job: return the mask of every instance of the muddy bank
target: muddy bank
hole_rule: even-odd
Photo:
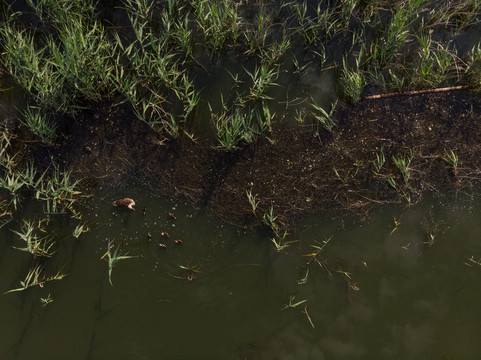
[[[465,91],[454,91],[444,93],[397,97],[362,101],[355,107],[341,105],[336,115],[340,123],[332,133],[319,132],[315,129],[276,127],[264,138],[235,152],[224,152],[213,149],[207,141],[193,141],[186,136],[176,139],[167,139],[154,132],[149,126],[137,120],[129,107],[125,105],[114,106],[110,103],[95,104],[76,119],[64,119],[61,129],[65,137],[56,147],[35,152],[35,157],[44,158],[44,151],[55,151],[63,160],[65,167],[71,169],[77,178],[81,178],[88,189],[94,186],[121,190],[124,185],[134,179],[150,185],[153,192],[183,197],[196,206],[205,206],[216,215],[230,222],[241,224],[258,224],[271,205],[279,216],[280,223],[288,224],[308,213],[323,211],[335,212],[349,210],[365,215],[372,207],[387,203],[416,203],[426,190],[440,194],[449,194],[469,187],[481,177],[480,165],[481,151],[481,104],[477,93]],[[245,191],[251,191],[259,203],[255,217]],[[409,160],[404,173],[395,163],[394,158]],[[449,154],[457,155],[458,163],[449,163]],[[380,156],[386,160],[381,165]]]

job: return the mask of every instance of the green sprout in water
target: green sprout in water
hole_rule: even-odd
[[[108,266],[108,271],[109,281],[112,286],[113,286],[112,280],[111,279],[113,268],[118,261],[133,258],[137,257],[136,256],[132,256],[122,255],[119,254],[119,248],[116,248],[113,252],[111,251],[114,246],[111,240],[110,242],[109,240],[107,252],[100,258],[103,259],[107,256]]]
[[[328,238],[323,240],[322,243],[315,241],[315,245],[309,245],[315,250],[311,253],[303,255],[307,257],[309,258],[309,259],[307,263],[308,266],[313,260],[315,262],[322,267],[323,267],[320,257],[324,249],[331,240],[332,236]]]
[[[281,309],[281,311],[288,309],[290,309],[295,308],[304,303],[308,300],[305,299],[297,302],[295,302],[295,295],[290,295],[289,297],[289,301],[288,303],[283,305]]]
[[[43,308],[44,307],[50,303],[53,302],[53,299],[50,293],[49,293],[47,297],[45,298],[40,298],[40,300],[42,304]]]
[[[90,230],[88,226],[84,223],[85,224],[77,224],[73,232],[73,235],[77,240],[81,234]]]

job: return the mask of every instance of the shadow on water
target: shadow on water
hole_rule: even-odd
[[[137,200],[137,211],[114,208],[109,201],[90,202],[87,217],[91,230],[75,239],[65,231],[65,224],[56,229],[57,253],[48,263],[51,273],[60,268],[69,275],[61,280],[0,297],[2,313],[0,349],[2,359],[87,359],[154,359],[158,358],[177,359],[207,358],[218,359],[402,359],[475,358],[478,353],[479,311],[476,296],[481,268],[475,261],[481,256],[479,215],[479,206],[468,208],[453,203],[444,205],[429,200],[406,210],[385,207],[373,216],[373,221],[359,225],[346,220],[342,230],[336,222],[314,216],[299,225],[294,236],[299,242],[291,245],[284,253],[276,253],[266,232],[232,227],[203,212],[165,198],[152,197],[146,189],[135,186],[129,194]],[[17,235],[5,228],[1,231],[2,245],[0,290],[4,292],[16,286],[28,268],[28,255],[11,247],[19,245]],[[109,284],[107,262],[102,257],[111,241],[120,253],[136,257],[116,262],[112,274],[113,287]],[[330,241],[317,256],[317,261],[308,262],[312,247],[330,237]],[[50,296],[53,301],[45,305],[41,300]],[[174,245],[176,239],[184,240],[182,245]],[[161,236],[161,232],[168,232],[170,237]],[[159,248],[161,242],[167,245],[166,249]],[[109,194],[112,198],[126,194]]]

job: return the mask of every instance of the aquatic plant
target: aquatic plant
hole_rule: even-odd
[[[439,3],[429,11],[428,18],[428,23],[434,26],[443,27],[445,31],[449,31],[456,35],[468,27],[473,25],[479,18],[479,14],[481,10],[481,4],[479,0],[453,0]]]
[[[286,249],[292,244],[296,242],[297,241],[286,241],[287,235],[288,235],[287,231],[282,232],[277,231],[276,233],[275,231],[275,237],[271,238],[271,242],[273,243],[275,248],[277,252],[280,252]]]
[[[311,253],[305,254],[304,256],[309,258],[308,263],[307,261],[308,266],[313,261],[317,263],[322,267],[323,266],[321,262],[320,256],[322,253],[324,249],[332,239],[332,236],[328,238],[326,238],[321,242],[314,241],[314,243],[309,246],[315,250]]]
[[[267,90],[273,86],[279,86],[276,82],[278,78],[279,74],[279,69],[276,67],[271,68],[268,64],[261,64],[260,68],[256,65],[252,73],[245,69],[246,73],[248,74],[252,81],[252,85],[250,88],[250,93],[249,95],[252,100],[270,100],[273,98],[267,95]]]
[[[456,55],[455,50],[449,51],[440,44],[438,42],[433,50],[431,35],[427,34],[422,34],[421,36],[417,36],[420,46],[418,53],[418,58],[414,65],[413,73],[411,83],[415,85],[418,88],[435,88],[444,81],[452,68],[454,69],[453,75],[459,79],[459,69],[456,65]]]
[[[119,254],[119,250],[118,246],[115,250],[111,251],[115,246],[114,247],[113,241],[109,240],[107,248],[107,252],[100,258],[103,259],[107,256],[108,268],[108,276],[110,284],[113,286],[112,280],[111,280],[113,268],[119,261],[134,258],[137,256],[129,256],[126,254],[123,255]]]
[[[361,93],[366,83],[363,73],[361,72],[359,68],[362,57],[362,52],[356,59],[356,67],[352,70],[347,67],[346,57],[343,58],[343,68],[341,72],[340,83],[342,89],[344,94],[349,100],[352,104],[356,104],[359,101]]]
[[[25,247],[14,247],[15,249],[31,253],[34,258],[39,257],[50,257],[56,252],[52,249],[55,243],[52,239],[47,236],[39,236],[39,232],[46,233],[46,226],[49,222],[49,218],[46,218],[35,221],[33,220],[23,220],[23,224],[20,231],[11,230],[19,236],[21,240],[25,242]]]
[[[466,63],[465,72],[465,77],[469,84],[471,84],[475,89],[479,89],[481,85],[481,45],[479,42],[477,45],[472,47],[464,56],[464,62]]]
[[[253,115],[251,112],[245,113],[241,108],[236,107],[230,111],[227,107],[222,98],[222,112],[219,114],[212,113],[212,118],[216,131],[218,144],[215,148],[230,151],[238,149],[241,143],[249,143],[253,141],[256,136],[252,127],[253,123]]]
[[[241,20],[238,14],[238,5],[236,2],[227,0],[195,0],[191,3],[196,15],[195,19],[199,30],[205,39],[205,45],[212,49],[213,51],[218,52],[225,49],[230,40],[234,46],[238,42],[241,31]]]
[[[401,154],[392,157],[395,165],[399,170],[401,174],[404,181],[404,186],[408,187],[411,173],[411,169],[409,167],[413,159],[415,154],[413,150],[412,150],[407,154]]]
[[[35,195],[36,199],[43,200],[45,204],[44,212],[51,214],[65,213],[66,210],[76,213],[73,207],[81,192],[76,189],[80,181],[78,180],[72,181],[71,176],[71,172],[61,171],[58,165],[52,159],[51,163],[53,168],[49,178],[43,181],[38,180],[34,183],[28,184],[35,189]],[[41,178],[43,180],[44,173]]]
[[[283,305],[281,308],[281,312],[283,310],[296,308],[301,305],[305,303],[307,301],[306,299],[296,302],[295,301],[295,295],[291,295],[290,294],[288,303]]]
[[[54,121],[44,114],[42,110],[36,107],[29,106],[21,112],[21,117],[19,117],[20,122],[26,126],[33,134],[37,136],[44,142],[49,145],[51,145],[56,136],[57,125]]]
[[[110,85],[110,74],[113,68],[112,57],[112,46],[99,22],[96,21],[95,10],[92,4],[75,1],[73,5],[69,2],[63,0],[59,2],[44,1],[32,3],[39,17],[43,19],[51,28],[52,32],[43,32],[41,40],[36,40],[37,34],[32,33],[29,29],[20,29],[15,24],[17,14],[11,14],[7,21],[0,26],[1,44],[5,52],[3,59],[3,64],[16,79],[29,93],[37,103],[48,109],[65,113],[74,114],[82,107],[81,102],[85,100],[98,100],[110,94],[113,89]]]
[[[263,220],[264,224],[265,224],[272,229],[276,235],[279,231],[279,227],[276,221],[278,217],[275,213],[273,205],[271,204],[268,211],[264,213],[262,220]]]
[[[308,278],[309,274],[309,269],[306,269],[306,270],[305,274],[303,278],[297,280],[297,284],[299,285],[303,285],[307,283]]]
[[[29,270],[24,280],[20,282],[20,287],[5,292],[4,294],[22,291],[34,286],[38,286],[43,287],[45,283],[55,280],[60,280],[64,278],[68,274],[62,274],[60,269],[55,275],[49,276],[42,275],[42,271],[43,269],[42,265],[37,265]]]
[[[86,223],[81,223],[83,224],[77,224],[74,230],[73,231],[72,235],[77,239],[79,238],[82,233],[87,232],[90,230]]]
[[[381,69],[392,62],[399,54],[400,50],[407,42],[409,35],[409,27],[413,20],[413,14],[423,5],[423,1],[399,2],[393,11],[392,17],[387,27],[378,32],[378,36],[372,44],[369,53],[369,60],[374,64],[375,68]]]
[[[303,307],[302,313],[306,315],[306,317],[308,320],[310,324],[313,329],[315,328],[314,324],[307,310],[307,304]]]
[[[336,125],[337,127],[337,121],[334,116],[334,112],[337,106],[338,100],[335,100],[333,104],[331,104],[331,108],[328,112],[326,111],[312,99],[311,107],[315,110],[310,112],[313,115],[317,125],[319,125],[327,131],[331,132]]]
[[[54,301],[52,295],[51,297],[51,293],[50,292],[46,298],[40,298],[43,308],[44,307],[49,304],[53,302]]]
[[[295,27],[296,31],[304,40],[305,48],[315,45],[319,45],[324,40],[329,41],[339,28],[339,18],[335,16],[335,8],[330,6],[330,2],[326,5],[319,1],[315,10],[315,16],[313,17],[308,16],[309,10],[307,1],[301,2],[303,3],[295,2],[290,3],[291,10],[297,17],[297,21],[299,26]]]
[[[181,273],[180,275],[176,275],[169,273],[170,276],[174,278],[183,280],[187,280],[190,282],[198,278],[199,275],[201,271],[200,266],[197,264],[193,264],[183,265],[179,264],[176,266],[180,269]]]

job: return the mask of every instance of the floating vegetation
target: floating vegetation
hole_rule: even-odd
[[[30,269],[27,275],[23,281],[20,281],[20,287],[8,291],[4,293],[4,294],[22,291],[35,286],[43,287],[45,283],[55,280],[60,280],[67,276],[66,274],[62,274],[60,270],[54,275],[48,276],[42,274],[43,268],[41,265],[37,265]]]

